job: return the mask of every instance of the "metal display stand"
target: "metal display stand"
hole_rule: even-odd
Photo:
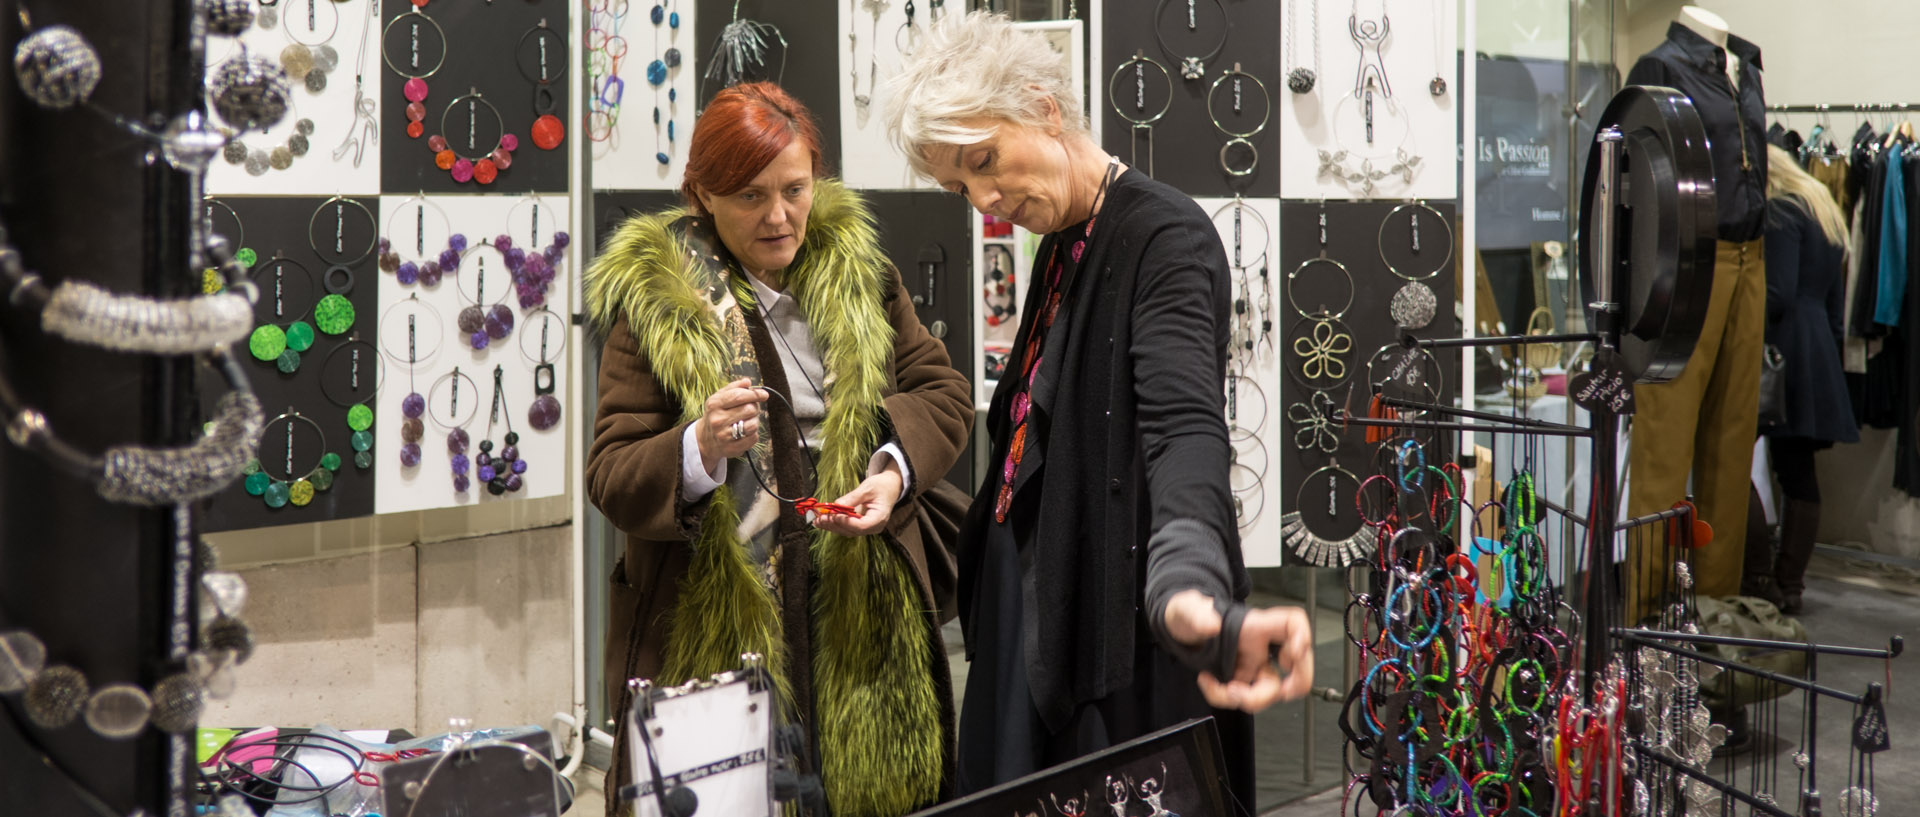
[[[1898,635],[1885,650],[1699,634],[1668,616],[1657,630],[1629,628],[1613,588],[1615,541],[1656,524],[1669,523],[1692,537],[1692,505],[1619,521],[1618,437],[1622,417],[1632,411],[1632,385],[1677,378],[1697,341],[1711,275],[1713,203],[1709,169],[1705,185],[1688,177],[1706,167],[1700,123],[1690,101],[1670,89],[1635,87],[1624,89],[1603,114],[1588,167],[1581,247],[1591,333],[1431,340],[1405,338],[1407,351],[1573,342],[1593,342],[1599,350],[1593,372],[1574,381],[1569,391],[1590,410],[1590,424],[1585,428],[1383,396],[1382,405],[1425,414],[1421,419],[1378,419],[1339,412],[1336,421],[1363,427],[1583,438],[1592,446],[1592,499],[1586,516],[1542,502],[1586,533],[1583,639],[1576,686],[1565,693],[1581,708],[1601,709],[1604,684],[1623,682],[1625,700],[1638,701],[1647,679],[1634,661],[1644,647],[1694,666],[1701,664],[1806,692],[1804,779],[1795,811],[1708,773],[1706,765],[1687,762],[1650,738],[1662,718],[1627,706],[1625,731],[1600,751],[1622,759],[1610,772],[1587,778],[1587,790],[1557,795],[1575,813],[1593,815],[1719,813],[1706,797],[1723,796],[1772,817],[1816,817],[1822,813],[1816,734],[1821,696],[1854,705],[1864,713],[1856,724],[1855,751],[1874,738],[1886,741],[1879,683],[1857,695],[1817,684],[1817,656],[1824,655],[1889,660],[1903,651]],[[1694,646],[1722,646],[1805,653],[1806,679],[1710,655]],[[1848,790],[1838,812],[1872,815],[1870,786]],[[1682,689],[1680,699],[1698,702],[1697,690]],[[1689,597],[1684,618],[1695,613]]]

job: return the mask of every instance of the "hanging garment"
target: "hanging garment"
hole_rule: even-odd
[[[1903,303],[1908,255],[1907,232],[1907,203],[1905,173],[1907,147],[1896,143],[1890,150],[1887,158],[1879,251],[1878,285],[1874,302],[1873,321],[1888,330],[1899,325]]]

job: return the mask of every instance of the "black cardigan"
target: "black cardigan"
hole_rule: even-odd
[[[1033,555],[1024,579],[1038,589],[1030,615],[1033,696],[1042,717],[1057,724],[1078,705],[1131,685],[1147,552],[1174,537],[1203,538],[1228,565],[1233,600],[1245,599],[1249,589],[1229,488],[1230,445],[1224,419],[1224,375],[1231,336],[1231,290],[1227,257],[1212,222],[1190,197],[1130,169],[1112,182],[1079,275],[1067,285],[1059,317],[1045,339],[1041,367],[1035,376],[1027,455],[1044,457],[1047,468],[1024,467],[1015,484],[1015,504],[1038,503],[1032,529],[1013,531],[1023,550]],[[970,510],[962,536],[960,603],[972,652],[971,611],[985,527],[992,522],[993,491],[981,491]],[[1000,467],[1012,430],[1007,413],[1017,380],[1002,379],[990,407],[991,467]],[[1031,287],[1014,349],[1023,348],[1041,309],[1038,285]],[[1045,266],[1059,234],[1042,242],[1035,267]]]

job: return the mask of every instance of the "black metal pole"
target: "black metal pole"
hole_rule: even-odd
[[[1903,650],[1903,638],[1897,635],[1890,638],[1890,648],[1886,649],[1830,646],[1796,642],[1698,634],[1694,634],[1625,628],[1614,628],[1614,635],[1682,642],[1732,646],[1756,647],[1784,651],[1801,651],[1831,655],[1883,659],[1897,657]]]

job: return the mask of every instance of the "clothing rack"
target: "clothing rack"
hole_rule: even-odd
[[[1770,113],[1870,113],[1893,112],[1920,112],[1920,103],[1883,103],[1841,104],[1819,103],[1817,104],[1789,104],[1767,105],[1766,110]]]

